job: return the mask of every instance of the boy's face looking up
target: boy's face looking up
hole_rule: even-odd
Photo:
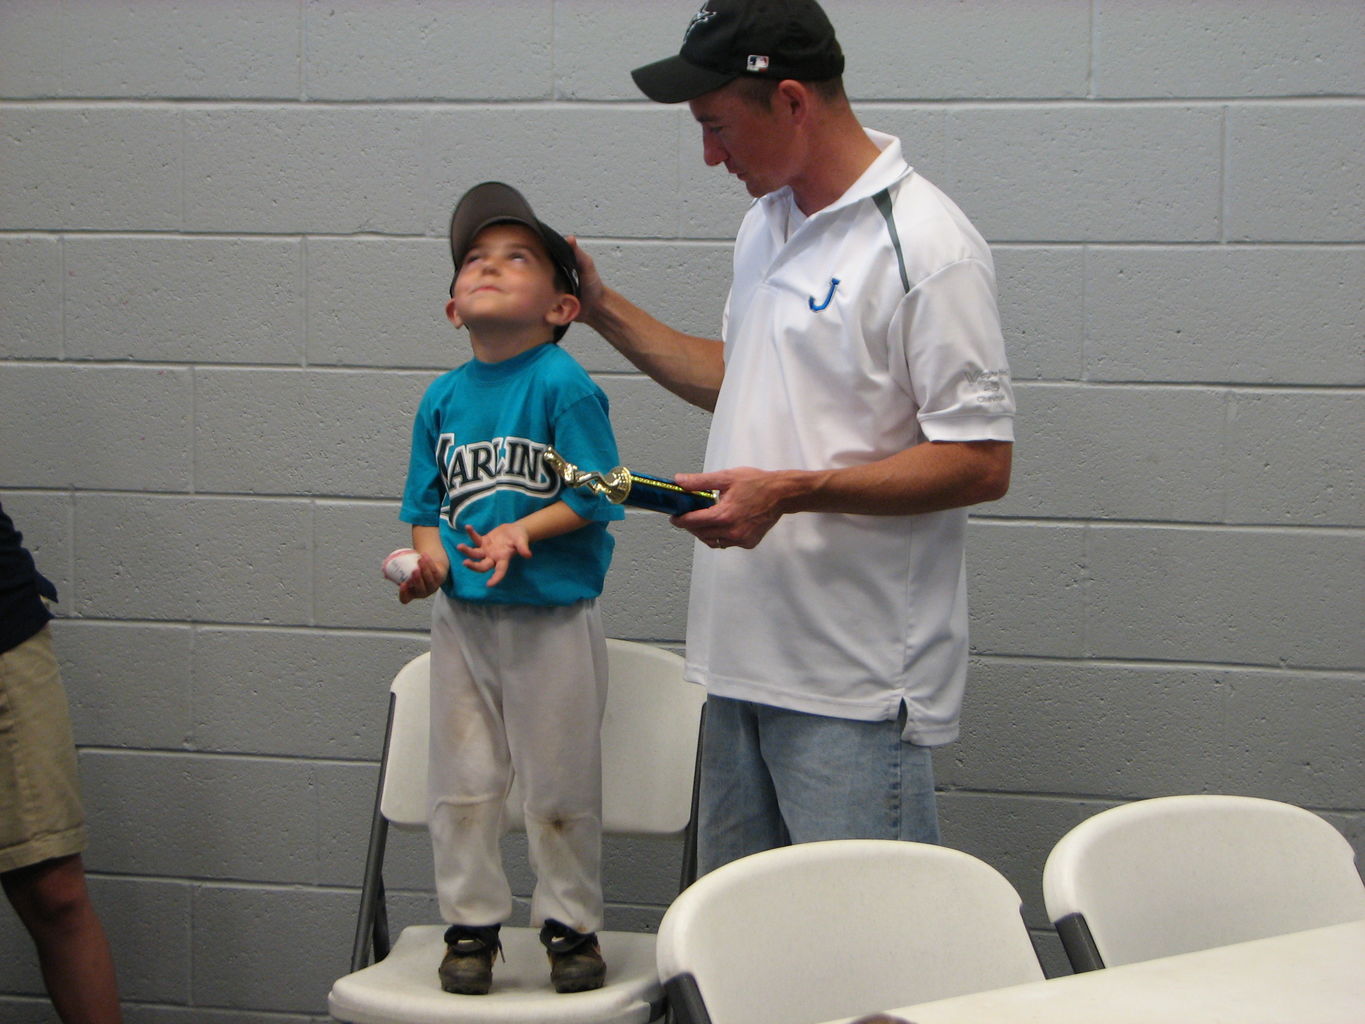
[[[446,307],[447,316],[456,327],[467,326],[476,338],[516,337],[536,344],[551,340],[555,326],[570,323],[579,310],[579,302],[557,279],[557,272],[538,233],[521,223],[505,222],[491,225],[479,232],[465,254]]]

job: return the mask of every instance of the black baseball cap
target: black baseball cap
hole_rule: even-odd
[[[845,61],[833,28],[821,7],[813,0],[706,0],[689,22],[679,54],[631,71],[635,84],[651,99],[663,103],[685,102],[715,90],[742,76],[803,81],[823,81],[842,75]]]
[[[508,222],[522,224],[534,231],[542,240],[552,263],[565,280],[571,293],[578,297],[580,286],[577,260],[572,247],[559,233],[537,218],[527,200],[515,188],[500,182],[490,181],[474,186],[459,201],[452,215],[449,232],[451,252],[457,278],[468,249],[481,230],[493,224]],[[555,339],[559,340],[568,329],[568,324],[555,327]],[[451,287],[453,293],[454,277]]]

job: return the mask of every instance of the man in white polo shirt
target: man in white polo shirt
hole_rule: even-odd
[[[966,506],[1004,495],[1010,475],[1014,399],[998,319],[993,265],[987,245],[957,207],[902,159],[899,140],[861,127],[842,89],[843,56],[829,21],[814,0],[710,0],[691,18],[680,54],[633,71],[636,84],[656,102],[687,103],[702,131],[703,159],[736,175],[755,199],[736,239],[732,284],[719,341],[677,333],[605,286],[582,253],[584,319],[644,371],[682,398],[714,412],[704,472],[677,478],[684,487],[719,490],[717,505],[673,520],[697,537],[687,635],[687,675],[709,687],[700,826],[702,871],[768,847],[832,838],[938,839],[930,749],[956,739],[968,654],[964,556]]]

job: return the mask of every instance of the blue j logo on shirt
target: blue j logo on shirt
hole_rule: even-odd
[[[831,302],[840,280],[837,278],[832,278],[830,284],[829,290],[822,303],[817,305],[813,296],[808,298],[808,303],[811,310],[815,312],[823,311]]]

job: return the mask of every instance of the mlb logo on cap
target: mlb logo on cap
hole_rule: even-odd
[[[751,55],[747,57],[746,71],[751,72],[760,72],[768,69],[769,65],[769,57],[765,55]]]

